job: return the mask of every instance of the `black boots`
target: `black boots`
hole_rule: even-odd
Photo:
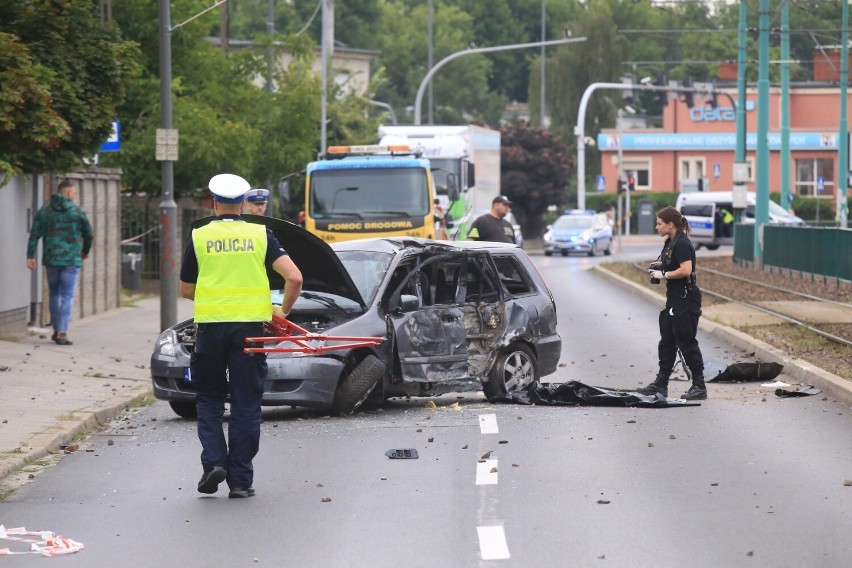
[[[694,375],[692,385],[687,392],[679,397],[684,400],[702,400],[707,399],[707,391],[703,376],[699,375]]]
[[[668,376],[661,373],[658,373],[653,382],[646,386],[635,390],[640,394],[650,396],[658,394],[662,395],[664,397],[668,397]]]

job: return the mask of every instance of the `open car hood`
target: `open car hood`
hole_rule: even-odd
[[[340,260],[329,245],[300,226],[287,221],[269,217],[245,214],[241,216],[244,221],[261,224],[272,232],[300,270],[303,277],[303,290],[335,294],[354,301],[366,309],[366,305],[357,288]],[[275,271],[267,269],[271,290],[284,289],[284,279]],[[196,220],[192,224],[192,229],[203,226],[217,218],[212,216]]]

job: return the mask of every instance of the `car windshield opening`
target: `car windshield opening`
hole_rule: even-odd
[[[369,251],[339,251],[337,254],[354,283],[361,296],[368,305],[372,303],[374,297],[394,257],[388,253],[380,253]]]

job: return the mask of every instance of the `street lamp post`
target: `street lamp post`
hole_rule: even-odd
[[[586,41],[585,37],[567,38],[542,42],[538,42],[489,47],[485,48],[473,48],[460,51],[449,55],[444,58],[428,71],[421,83],[417,91],[414,108],[415,115],[414,120],[415,125],[421,125],[421,113],[422,99],[426,88],[434,75],[438,70],[451,61],[459,57],[466,55],[527,48],[551,45],[559,45]]]

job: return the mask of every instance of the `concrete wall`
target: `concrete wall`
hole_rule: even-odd
[[[28,325],[45,326],[49,321],[47,283],[41,261],[41,241],[37,254],[39,265],[35,273],[26,268],[26,250],[29,233],[35,213],[50,197],[61,180],[67,178],[76,181],[78,186],[78,202],[85,210],[93,228],[94,242],[88,259],[84,261],[76,290],[72,320],[84,318],[116,308],[120,305],[120,187],[121,171],[114,169],[90,169],[59,176],[18,176],[0,190],[0,225],[3,237],[3,252],[0,256],[0,337],[26,334]]]
[[[0,188],[0,225],[3,237],[2,254],[0,254],[0,336],[21,335],[25,333],[30,316],[30,301],[32,293],[32,283],[37,282],[26,266],[26,249],[30,226],[35,212],[33,201],[34,194],[40,196],[39,192],[32,189],[35,182],[38,191],[40,179],[32,176],[19,176],[11,179],[10,183]]]

